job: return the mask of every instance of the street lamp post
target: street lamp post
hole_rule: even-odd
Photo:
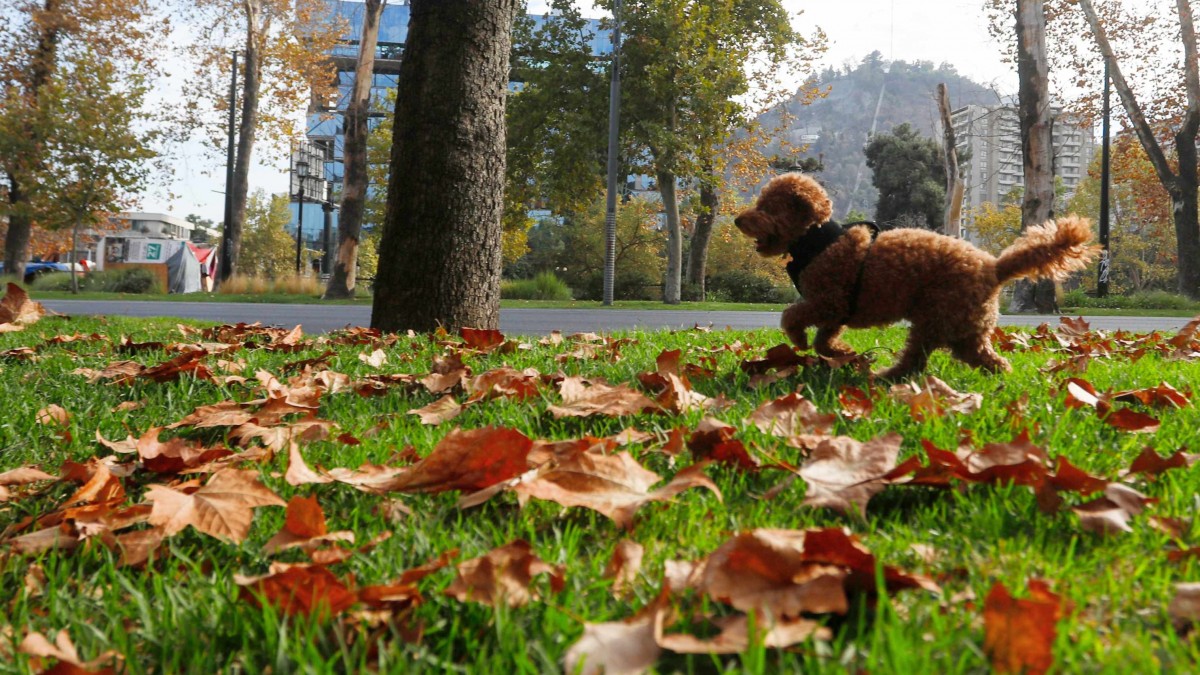
[[[321,273],[327,276],[331,271],[331,262],[330,258],[331,246],[331,236],[332,214],[334,207],[332,199],[332,183],[326,182],[323,194],[324,200],[322,205],[323,213],[323,255],[321,261]]]
[[[308,177],[308,163],[306,158],[302,156],[300,160],[295,163],[295,169],[298,177],[299,187],[298,198],[299,202],[298,209],[298,218],[296,236],[296,246],[295,269],[297,276],[301,275],[302,271],[302,253],[303,231],[304,208],[305,198],[305,182]]]

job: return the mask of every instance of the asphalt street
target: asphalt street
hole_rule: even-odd
[[[143,317],[179,317],[231,324],[240,322],[291,327],[300,324],[306,333],[322,333],[350,326],[369,326],[371,307],[361,305],[279,304],[202,302],[46,300],[41,303],[50,310],[66,315],[109,315]],[[557,330],[567,334],[582,332],[608,333],[627,329],[681,329],[695,327],[749,329],[779,326],[779,312],[734,311],[580,309],[501,309],[500,330],[508,336],[541,336]],[[1187,318],[1137,317],[1087,317],[1092,328],[1111,331],[1121,329],[1136,332],[1177,330],[1188,322]],[[1057,324],[1060,317],[1044,315],[1015,315],[1000,317],[1001,325],[1037,326],[1043,323]]]

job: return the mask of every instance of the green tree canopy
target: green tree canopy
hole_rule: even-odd
[[[901,123],[889,133],[875,135],[864,148],[867,164],[873,173],[872,181],[879,194],[875,217],[881,225],[924,228],[939,231],[943,224],[945,201],[945,173],[940,145],[936,141],[922,136],[909,123]]]

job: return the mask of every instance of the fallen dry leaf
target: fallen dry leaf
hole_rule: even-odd
[[[149,521],[153,525],[163,527],[166,536],[173,535],[190,526],[209,535],[239,544],[248,536],[253,516],[253,509],[262,506],[285,506],[285,502],[260,482],[256,471],[231,469],[225,469],[214,474],[203,487],[187,495],[169,487],[157,484],[148,486],[145,497],[153,506]]]
[[[559,592],[564,584],[562,567],[550,565],[534,554],[531,545],[523,540],[517,540],[509,544],[492,550],[480,557],[464,561],[456,566],[457,576],[444,593],[461,601],[471,601],[493,606],[504,605],[512,607],[523,606],[536,597],[536,592],[530,588],[535,577],[542,574],[549,574],[552,591]]]
[[[454,430],[441,440],[428,456],[395,477],[382,487],[389,491],[434,493],[452,490],[476,491],[515,477],[528,470],[527,458],[533,444],[532,440],[514,429],[495,427],[485,427],[468,431]]]
[[[644,546],[630,539],[621,539],[615,547],[613,554],[605,568],[604,577],[613,579],[612,592],[619,595],[625,592],[637,580],[644,554]]]
[[[409,410],[408,414],[415,415],[419,418],[422,424],[431,425],[437,425],[455,418],[461,413],[463,408],[455,399],[453,395],[446,395],[436,401],[423,407]]]
[[[996,583],[985,600],[983,612],[984,626],[984,650],[989,656],[993,669],[998,672],[1039,674],[1048,671],[1054,663],[1052,648],[1056,638],[1058,621],[1063,617],[1064,609],[1060,596],[1051,592],[1047,584],[1039,580],[1030,580],[1028,584],[1029,597],[1025,599],[1014,599],[1002,583]]]
[[[292,566],[282,571],[242,583],[241,598],[260,608],[264,602],[277,608],[288,616],[317,614],[321,616],[329,616],[341,613],[358,601],[357,595],[322,565]]]
[[[862,443],[845,435],[822,440],[796,472],[808,485],[804,505],[830,508],[840,512],[865,516],[866,505],[870,498],[885,488],[887,484],[883,479],[895,467],[902,438],[899,434],[893,433]]]
[[[79,655],[65,628],[58,632],[53,643],[41,633],[34,631],[27,634],[18,647],[18,652],[38,658],[50,658],[57,659],[59,663],[55,667],[46,669],[44,672],[58,675],[76,673],[114,673],[112,668],[96,669],[102,664],[114,664],[122,658],[120,654],[113,650],[106,651],[95,659],[84,661]]]
[[[21,330],[25,327],[36,322],[45,315],[45,309],[40,303],[30,300],[25,290],[16,284],[9,282],[6,288],[6,294],[0,300],[0,332],[12,332]]]
[[[720,490],[703,474],[703,464],[693,465],[681,471],[665,485],[651,492],[650,487],[662,480],[657,474],[641,466],[629,453],[623,451],[612,455],[583,453],[568,458],[557,466],[541,472],[529,479],[519,481],[511,488],[523,503],[530,498],[553,501],[564,506],[578,506],[594,510],[610,518],[621,528],[631,528],[635,512],[647,503],[666,500],[689,488],[702,487],[709,489],[721,499]]]
[[[660,406],[643,394],[624,385],[611,386],[601,381],[588,381],[578,377],[566,377],[560,384],[562,405],[548,405],[548,410],[555,418],[572,417],[586,417],[596,415],[618,416],[633,415],[661,410]]]
[[[650,669],[658,659],[661,650],[656,640],[656,627],[667,603],[667,597],[665,593],[632,617],[619,622],[585,623],[583,634],[564,654],[563,665],[565,673],[584,675],[637,675]]]

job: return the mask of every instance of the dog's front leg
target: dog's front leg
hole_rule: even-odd
[[[805,303],[795,303],[783,311],[781,322],[781,326],[792,342],[803,351],[809,349],[806,330],[810,325],[815,325],[813,308]]]

